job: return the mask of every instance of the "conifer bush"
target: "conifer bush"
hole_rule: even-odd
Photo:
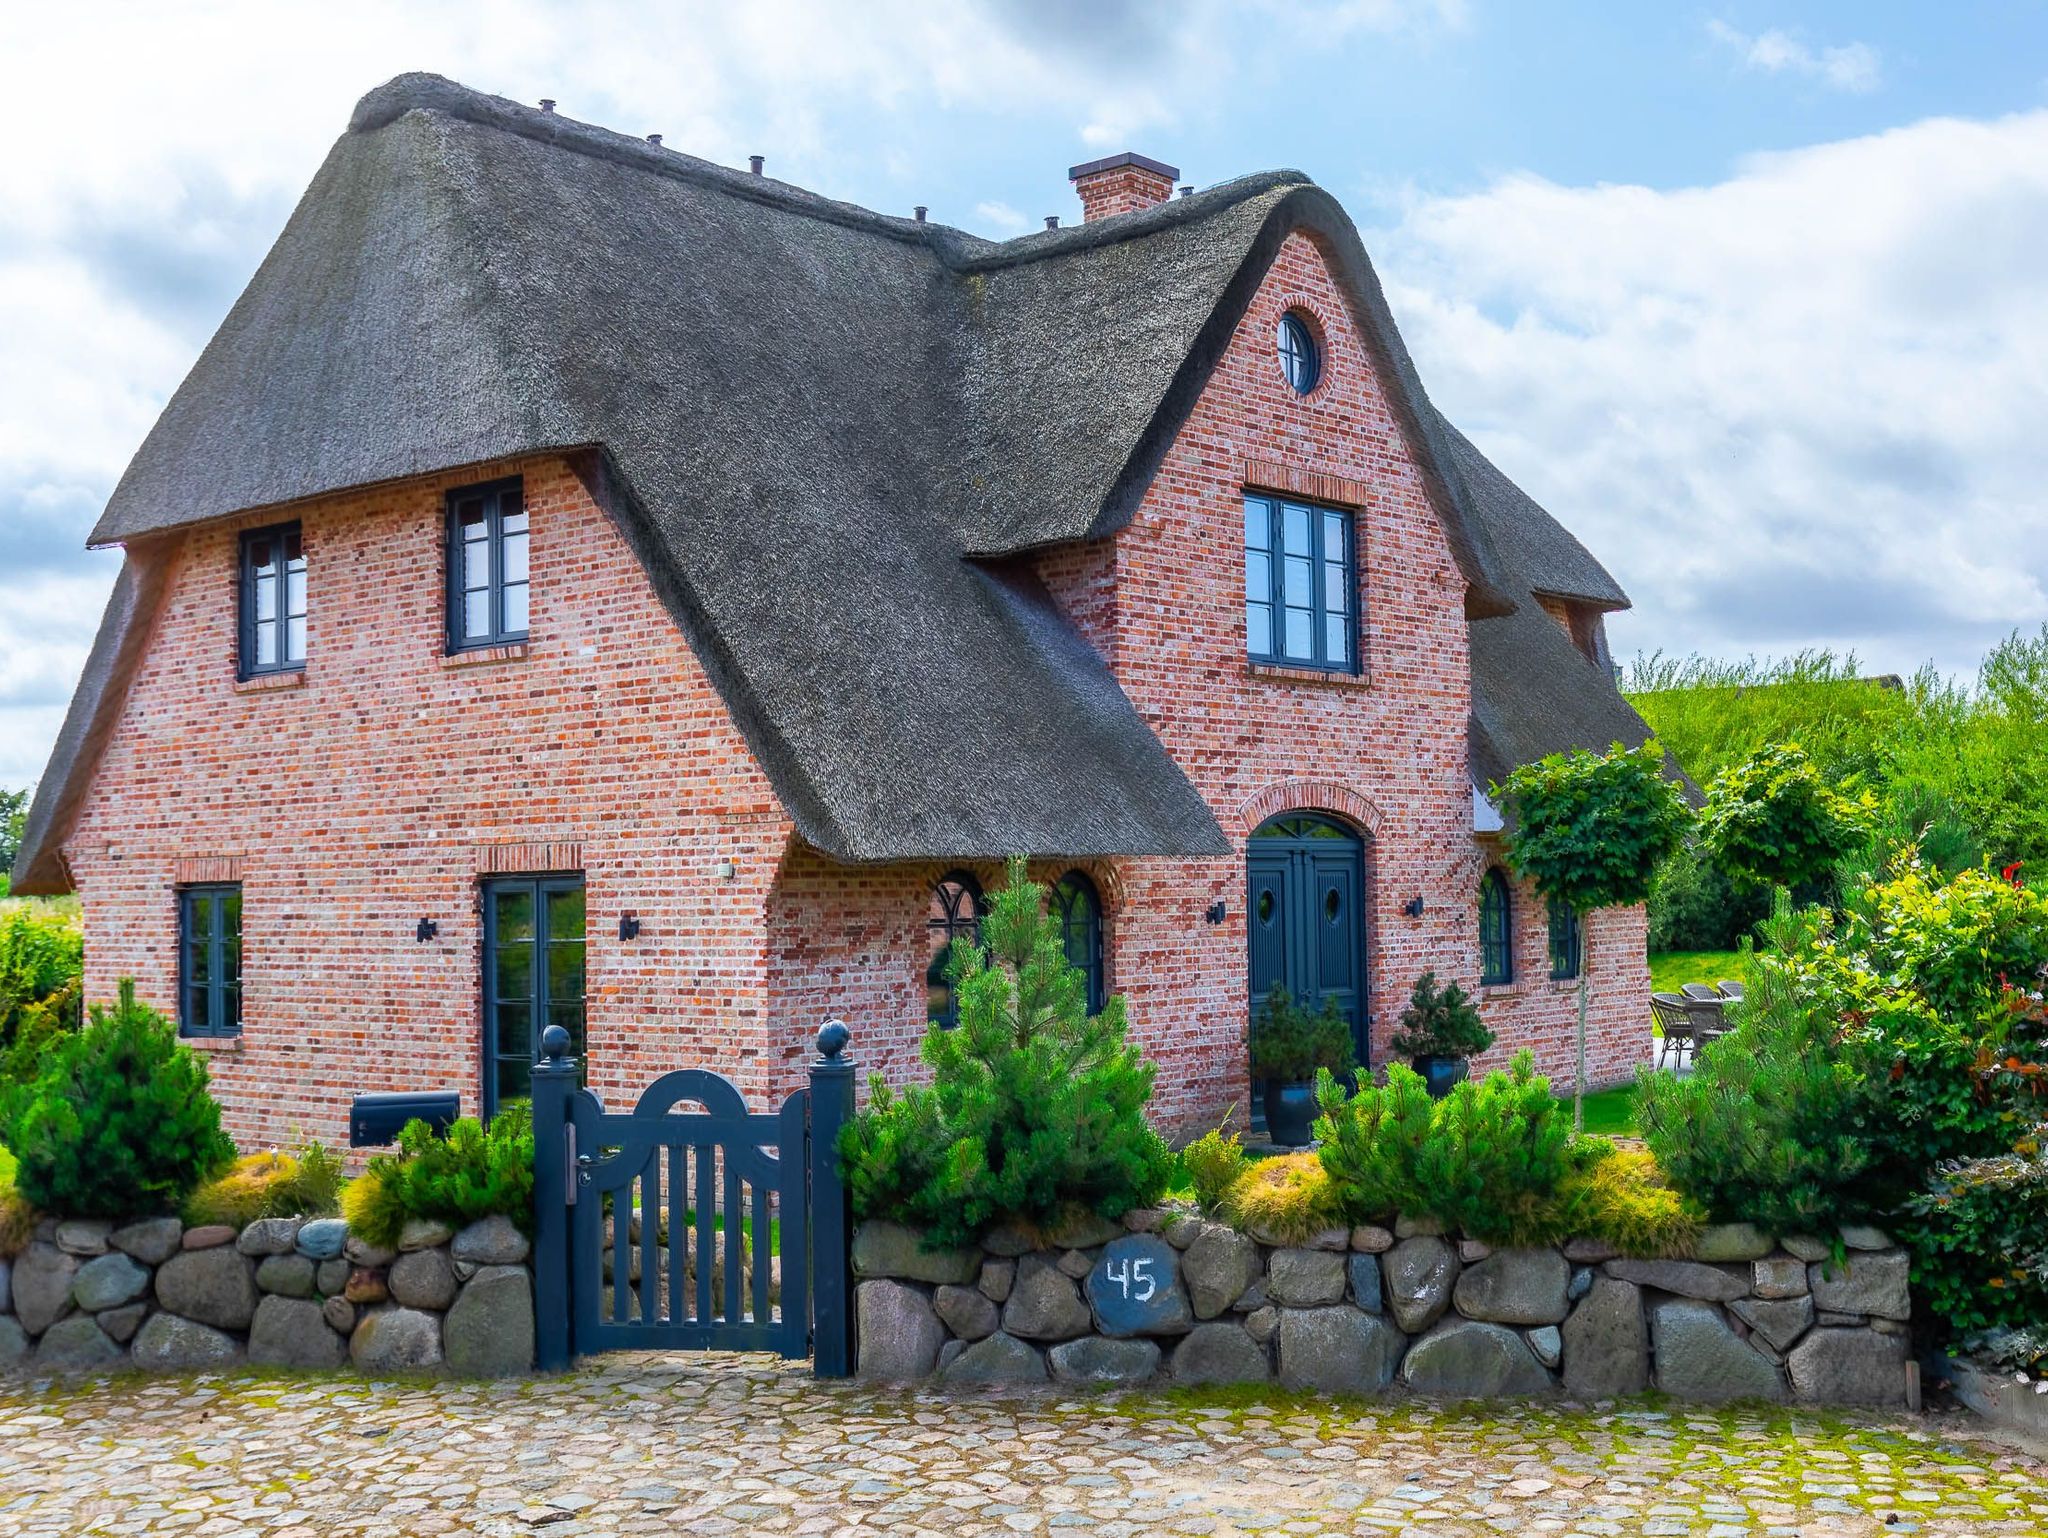
[[[1217,1211],[1228,1223],[1269,1243],[1298,1244],[1342,1221],[1331,1177],[1314,1153],[1299,1153],[1252,1162],[1231,1184],[1221,1198]]]
[[[1250,1166],[1251,1160],[1243,1148],[1241,1134],[1228,1129],[1228,1116],[1224,1125],[1191,1142],[1181,1151],[1180,1161],[1199,1208],[1206,1214],[1216,1213],[1228,1191]]]
[[[324,1145],[314,1140],[291,1152],[272,1150],[238,1157],[229,1168],[198,1187],[185,1202],[181,1213],[188,1226],[223,1224],[239,1228],[264,1217],[317,1217],[335,1213],[343,1176],[343,1160]]]
[[[1057,928],[1046,917],[1044,888],[1028,879],[1022,859],[1016,859],[983,922],[981,944],[955,943],[952,965],[959,1025],[928,1028],[921,1050],[933,1083],[892,1092],[878,1076],[871,1081],[871,1105],[843,1130],[839,1154],[856,1217],[891,1219],[923,1230],[934,1246],[969,1243],[996,1221],[1049,1227],[1077,1207],[1111,1218],[1159,1199],[1173,1170],[1173,1155],[1144,1115],[1157,1070],[1128,1039],[1123,998],[1113,995],[1097,1016],[1088,1014],[1085,976],[1067,962]]]
[[[221,1128],[220,1109],[210,1095],[207,1064],[180,1041],[169,1019],[136,1000],[133,981],[122,981],[114,1007],[95,1006],[84,1028],[51,1041],[28,1081],[0,1088],[0,1138],[19,1160],[16,1180],[21,1196],[39,1210],[66,1216],[118,1218],[174,1211],[200,1182],[234,1157],[234,1147]]]
[[[1437,1104],[1429,1095],[1425,1081],[1404,1063],[1389,1065],[1383,1085],[1362,1081],[1355,1094],[1348,1094],[1332,1074],[1319,1075],[1316,1092],[1321,1113],[1314,1127],[1319,1157],[1331,1179],[1334,1196],[1340,1208],[1358,1222],[1374,1222],[1404,1213],[1419,1215],[1428,1212],[1427,1197],[1415,1179],[1418,1151],[1430,1136]]]
[[[352,1230],[377,1247],[394,1248],[406,1220],[418,1217],[458,1228],[487,1217],[505,1215],[526,1232],[532,1233],[534,1144],[530,1106],[523,1100],[504,1105],[487,1126],[470,1116],[454,1121],[444,1136],[417,1118],[400,1130],[397,1153],[374,1155],[363,1174],[343,1188],[339,1205]]]

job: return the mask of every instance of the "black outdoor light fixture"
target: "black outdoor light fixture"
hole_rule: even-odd
[[[1424,899],[1419,894],[1409,900],[1403,907],[1402,912],[1411,918],[1420,917],[1425,910]]]
[[[421,918],[418,922],[415,933],[416,941],[423,943],[429,942],[438,936],[438,925],[434,920],[427,918]]]
[[[1224,901],[1219,899],[1211,904],[1207,909],[1205,915],[1206,922],[1212,925],[1217,925],[1223,923],[1227,914],[1227,907]]]
[[[630,941],[640,934],[640,922],[635,914],[629,911],[620,916],[618,924],[618,936],[621,941]]]

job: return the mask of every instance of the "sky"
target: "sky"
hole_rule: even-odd
[[[1636,604],[1609,622],[1615,651],[1775,656],[1812,646],[1854,651],[1870,671],[1971,673],[1990,643],[2048,621],[2048,10],[2034,3],[1621,4],[1535,0],[875,0],[748,0],[726,4],[221,0],[61,7],[0,0],[0,63],[13,119],[0,163],[0,787],[39,775],[120,559],[83,541],[128,459],[268,248],[361,94],[396,73],[426,69],[734,166],[763,153],[771,175],[833,196],[1002,238],[1078,212],[1066,167],[1126,148],[1169,162],[1198,186],[1277,166],[1308,171],[1352,212],[1433,400],[1613,570]]]

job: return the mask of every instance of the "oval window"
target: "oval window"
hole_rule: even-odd
[[[1339,889],[1333,886],[1326,891],[1324,906],[1327,922],[1334,926],[1340,920],[1343,907],[1342,897]]]
[[[1320,379],[1322,365],[1321,352],[1308,318],[1299,311],[1291,310],[1282,315],[1278,324],[1276,347],[1283,375],[1291,388],[1299,395],[1306,396],[1314,390]]]
[[[1276,901],[1271,888],[1260,890],[1255,908],[1258,921],[1262,927],[1269,927],[1273,921],[1276,905]]]

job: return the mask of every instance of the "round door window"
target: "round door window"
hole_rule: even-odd
[[[1327,922],[1334,927],[1339,922],[1343,909],[1343,902],[1340,890],[1333,886],[1327,890],[1323,905]]]
[[[1273,891],[1268,887],[1259,892],[1256,904],[1256,916],[1261,927],[1270,927],[1274,917],[1277,905]]]

